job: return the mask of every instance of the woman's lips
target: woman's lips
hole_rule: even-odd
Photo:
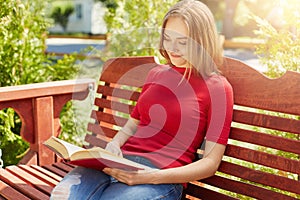
[[[171,57],[175,58],[179,58],[183,56],[176,54],[172,54],[171,52],[170,56],[171,54]]]

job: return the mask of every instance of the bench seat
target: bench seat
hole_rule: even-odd
[[[300,184],[299,180],[300,168],[300,73],[294,72],[288,72],[279,79],[271,79],[236,59],[226,58],[221,70],[233,87],[235,105],[229,143],[226,148],[225,154],[217,173],[213,176],[203,180],[190,182],[184,192],[183,199],[225,200],[230,199],[280,199],[284,200],[293,199],[300,199]],[[0,100],[0,109],[11,106],[22,116],[23,126],[28,123],[37,127],[31,134],[23,131],[21,135],[27,141],[31,141],[31,150],[26,158],[18,166],[10,166],[0,170],[0,199],[48,199],[52,189],[74,166],[62,162],[51,152],[39,145],[51,135],[58,136],[58,124],[56,119],[63,104],[70,99],[70,93],[53,95],[47,93],[45,96],[50,95],[52,100],[41,95],[30,101],[36,104],[31,115],[24,113],[29,110],[22,111],[20,106],[16,106],[12,101],[21,101],[21,99]],[[96,91],[95,106],[91,114],[92,121],[87,125],[88,132],[85,141],[89,144],[85,147],[99,146],[103,147],[126,122],[128,115],[132,110],[138,97],[148,71],[157,65],[154,57],[126,57],[111,59],[105,62]],[[52,124],[49,134],[41,137],[43,123],[34,121],[39,117],[45,117],[37,107],[49,102],[52,106],[53,119],[49,120]],[[83,99],[87,94],[89,81],[85,81],[76,92],[81,94],[79,99]],[[0,89],[0,96],[4,91]],[[53,98],[59,98],[53,102]],[[27,96],[25,100],[32,97]],[[6,92],[8,97],[10,92]]]

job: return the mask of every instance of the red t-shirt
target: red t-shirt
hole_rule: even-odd
[[[232,87],[223,76],[218,75],[214,75],[205,79],[193,72],[189,78],[183,78],[185,68],[171,67],[167,65],[160,65],[150,71],[143,87],[142,92],[130,117],[140,120],[136,133],[122,146],[123,155],[135,155],[144,157],[150,160],[155,165],[160,168],[168,168],[182,166],[190,163],[195,159],[196,151],[200,146],[204,139],[226,145],[227,143],[232,118],[233,102],[233,98]]]

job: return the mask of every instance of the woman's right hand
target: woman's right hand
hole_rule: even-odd
[[[107,144],[105,150],[106,150],[118,156],[124,157],[123,156],[122,152],[118,144],[113,141],[112,141],[108,143]]]

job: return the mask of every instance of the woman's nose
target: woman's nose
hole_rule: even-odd
[[[173,41],[172,44],[172,51],[174,52],[178,52],[179,51],[178,46],[176,41]]]

